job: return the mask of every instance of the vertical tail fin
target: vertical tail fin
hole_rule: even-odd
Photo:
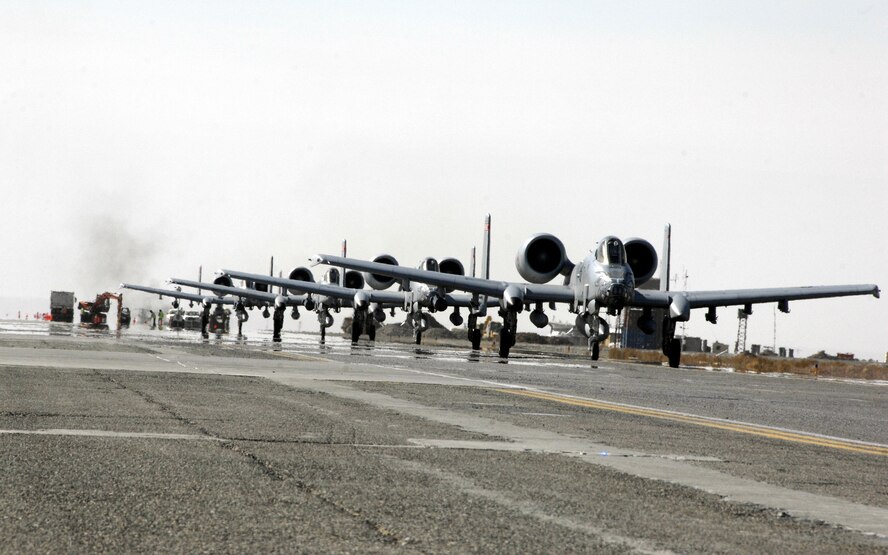
[[[198,278],[198,282],[201,282],[202,280],[202,266],[203,265],[199,266]],[[201,295],[202,293],[202,291],[199,287],[198,289],[198,293],[196,294]]]
[[[471,277],[476,277],[476,247],[473,246],[471,250],[470,261],[470,273]]]
[[[269,275],[270,277],[274,277],[274,257],[273,254],[270,258],[270,264]],[[273,293],[273,288],[270,284],[264,289],[269,293]]]
[[[490,270],[489,266],[490,258],[490,242],[491,222],[491,218],[490,214],[486,214],[484,222],[484,230],[482,251],[481,272],[481,278],[486,279],[490,279]]]
[[[659,277],[660,281],[660,291],[670,291],[671,254],[671,224],[666,224],[664,231],[664,242],[663,246],[662,259],[660,263],[660,273]]]
[[[490,244],[491,218],[490,214],[486,214],[484,221],[483,236],[481,262],[481,278],[486,279],[490,279]],[[487,302],[488,300],[486,296],[480,296],[478,310],[474,313],[478,316],[483,316],[487,314]]]

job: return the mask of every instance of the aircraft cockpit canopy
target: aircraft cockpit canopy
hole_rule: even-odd
[[[331,268],[324,274],[324,281],[328,284],[340,284],[340,273],[339,269],[335,268]]]
[[[615,237],[611,236],[603,239],[600,243],[596,252],[596,260],[602,264],[611,265],[615,264],[620,265],[625,264],[627,258],[625,248],[621,240]]]
[[[431,271],[438,272],[439,270],[439,264],[435,258],[425,258],[420,262],[419,269],[427,271]]]

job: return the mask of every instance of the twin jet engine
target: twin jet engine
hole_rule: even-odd
[[[565,276],[565,282],[569,282],[569,277],[575,266],[568,258],[563,243],[556,236],[546,233],[538,233],[527,239],[518,250],[515,263],[520,276],[530,283],[539,284],[547,283],[559,275]],[[633,273],[636,286],[643,284],[653,276],[658,266],[658,259],[655,249],[648,241],[638,238],[631,238],[624,243],[627,261]]]

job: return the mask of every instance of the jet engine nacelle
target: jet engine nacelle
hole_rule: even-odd
[[[214,279],[213,284],[228,287],[232,287],[233,283],[231,277],[225,274],[219,276]]]
[[[563,243],[553,235],[545,233],[540,233],[532,236],[523,243],[516,256],[516,267],[520,275],[528,282],[540,284],[549,282],[558,275],[572,269],[573,265],[568,258]]]
[[[389,288],[398,281],[395,278],[387,276],[365,272],[363,275],[365,281],[367,285],[376,290],[383,290]],[[393,256],[386,254],[381,254],[372,259],[372,261],[383,264],[398,265],[397,261]]]
[[[295,267],[288,273],[288,279],[299,281],[314,282],[314,276],[310,269],[303,267]],[[303,292],[295,288],[288,288],[288,292],[291,294],[299,294]]]
[[[438,264],[439,272],[452,275],[463,276],[465,275],[465,269],[462,263],[457,258],[444,258]],[[444,288],[445,292],[451,293],[454,290],[451,288]]]
[[[624,243],[627,257],[627,262],[632,270],[637,287],[648,281],[654,274],[658,266],[658,257],[656,252],[652,245],[646,240],[638,238],[631,238]]]
[[[357,289],[363,289],[365,285],[365,280],[363,274],[360,272],[352,270],[345,271],[344,285],[346,288]]]

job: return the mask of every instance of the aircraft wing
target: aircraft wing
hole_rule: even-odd
[[[145,286],[122,283],[119,287],[149,293],[200,303],[202,303],[206,300],[215,304],[233,304],[234,300],[224,299],[216,296],[200,295],[174,290],[169,290]]]
[[[443,295],[445,300],[446,300],[448,307],[454,307],[477,308],[477,302],[473,303],[473,295],[458,293],[451,293]]]
[[[673,297],[684,296],[692,309],[697,308],[727,306],[822,298],[867,295],[880,296],[879,287],[873,284],[860,284],[858,285],[809,286],[774,288],[698,291],[672,291],[668,292],[647,290],[635,290],[635,296],[630,305],[641,307],[669,307]]]
[[[359,290],[335,285],[282,278],[233,270],[221,269],[220,272],[225,274],[232,278],[245,280],[293,289],[319,295],[323,295],[348,301],[352,301]],[[404,292],[393,292],[370,290],[360,290],[367,294],[370,302],[392,306],[400,306],[404,304],[405,296]]]
[[[264,292],[250,289],[231,287],[211,283],[201,282],[196,282],[191,280],[175,278],[171,278],[169,282],[184,286],[210,290],[219,295],[229,295],[243,299],[249,299],[270,304],[274,304],[279,296],[272,293]],[[297,296],[287,295],[283,297],[287,305],[301,304],[305,298],[304,296]]]
[[[501,298],[508,287],[514,286],[524,291],[524,300],[530,302],[573,302],[575,293],[568,287],[561,285],[543,284],[515,283],[443,273],[341,257],[320,254],[309,259],[314,264],[324,264],[393,277],[397,279],[413,281],[494,297]]]

